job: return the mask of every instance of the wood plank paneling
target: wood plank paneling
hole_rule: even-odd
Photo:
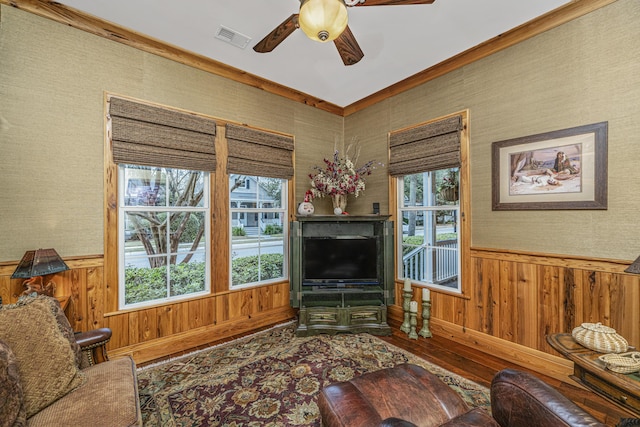
[[[253,313],[262,312],[272,308],[273,301],[271,295],[273,288],[271,287],[262,287],[254,289],[252,297],[253,305]]]
[[[216,300],[213,298],[202,298],[188,302],[188,320],[187,318],[188,329],[193,329],[214,324],[215,320],[215,305],[212,303]]]
[[[156,308],[156,312],[158,333],[158,337],[166,337],[171,335],[174,333],[173,326],[173,322],[174,314],[176,305],[167,305],[160,307]]]
[[[170,343],[189,337],[187,341],[178,344],[186,349],[212,341],[212,331],[220,331],[224,334],[230,335],[239,330],[250,331],[253,321],[256,328],[291,319],[295,313],[289,306],[289,283],[285,282],[212,295],[174,303],[119,312],[107,310],[109,303],[105,290],[107,286],[101,259],[91,257],[90,261],[77,260],[69,263],[71,270],[51,276],[57,282],[56,295],[71,295],[74,307],[71,322],[75,330],[82,331],[103,327],[112,328],[112,337],[107,348],[116,355],[137,354],[148,359],[161,357],[163,351],[169,354],[177,348]],[[9,279],[18,262],[11,265],[3,265],[0,271],[0,296],[5,304],[16,302],[22,290],[22,279]]]
[[[105,304],[103,268],[96,268],[92,267],[87,269],[85,273],[87,278],[86,298],[87,304],[87,311],[83,317],[86,319],[82,330],[87,330],[99,328],[103,326],[103,321],[106,307]]]
[[[585,312],[584,308],[585,294],[590,296],[590,292],[585,292],[585,287],[583,281],[583,277],[582,270],[568,268],[566,273],[570,273],[572,279],[573,293],[573,301],[575,313],[574,323],[567,323],[566,326],[569,333],[575,325],[579,325],[585,321]]]
[[[640,276],[623,272],[628,262],[546,254],[538,254],[474,248],[471,252],[471,279],[465,282],[465,296],[458,296],[432,289],[431,331],[435,334],[439,334],[546,374],[566,379],[568,362],[546,344],[546,334],[558,332],[571,332],[573,328],[584,322],[600,322],[613,328],[637,348],[640,344]],[[389,308],[389,318],[398,323],[402,322],[401,302]],[[463,312],[452,318],[451,313],[458,310]]]
[[[516,291],[517,287],[517,282],[515,278],[516,271],[515,268],[516,263],[508,261],[499,261],[499,269],[500,273],[499,280],[499,311],[500,325],[498,337],[508,341],[515,342],[516,336],[514,329],[517,319],[517,306],[516,301],[517,295]]]
[[[590,260],[545,254],[509,253],[484,249],[472,249],[470,262],[471,276],[464,295],[445,293],[432,289],[432,306],[431,317],[434,325],[446,323],[462,334],[473,332],[473,343],[480,335],[516,344],[498,346],[511,351],[518,346],[558,356],[546,343],[545,335],[554,332],[567,332],[584,322],[601,322],[614,328],[634,346],[640,346],[640,275],[624,273],[624,263],[613,260]],[[112,327],[113,336],[108,348],[118,354],[137,353],[153,358],[162,356],[162,347],[169,353],[172,340],[189,339],[183,345],[208,342],[212,330],[231,333],[238,324],[250,331],[252,322],[268,325],[269,313],[277,313],[279,321],[291,317],[294,312],[289,306],[289,288],[287,282],[220,293],[187,301],[122,312],[107,312],[104,270],[99,259],[70,261],[71,270],[55,276],[58,285],[57,294],[72,293],[75,311],[73,324],[78,331],[102,327]],[[22,279],[11,280],[10,276],[15,268],[7,263],[0,269],[0,295],[5,303],[15,302],[22,288]],[[390,316],[402,317],[401,283],[396,285],[397,303],[389,309]],[[413,288],[413,300],[420,300],[420,289]],[[526,357],[514,353],[513,358]],[[541,363],[536,352],[536,363]]]
[[[476,307],[470,315],[470,322],[467,326],[475,330],[492,335],[494,331],[496,317],[499,319],[499,315],[496,315],[494,300],[499,296],[499,286],[493,286],[499,284],[499,278],[496,263],[488,260],[478,259],[474,259],[472,269],[474,276],[474,281],[477,285],[474,290],[473,305]]]
[[[216,306],[215,315],[216,315],[215,320],[215,324],[223,323],[229,320],[231,316],[230,314],[229,299],[229,294],[224,294],[217,297],[215,301],[215,308]]]
[[[545,339],[539,340],[540,336],[536,331],[536,326],[540,320],[539,318],[537,296],[537,281],[536,266],[524,263],[517,263],[517,316],[514,327],[517,333],[515,342],[536,349],[540,349],[540,343]]]
[[[0,296],[2,299],[2,303],[4,304],[8,304],[12,302],[10,298],[11,292],[12,294],[10,276],[0,276]]]
[[[541,319],[539,323],[539,328],[538,335],[542,336],[564,330],[563,323],[564,317],[556,315],[563,312],[559,305],[562,301],[564,296],[563,285],[565,285],[561,282],[562,268],[554,266],[538,266],[539,271],[538,275],[541,279],[538,298],[539,304],[539,311]],[[543,344],[544,351],[550,352],[551,349],[545,341]]]
[[[84,318],[82,313],[86,313],[87,306],[86,299],[87,280],[86,269],[73,269],[71,272],[71,278],[69,287],[71,298],[71,303],[73,306],[73,317],[69,319],[72,327],[76,330],[82,330],[83,322]]]
[[[588,260],[563,256],[506,253],[502,251],[474,249],[472,256],[472,278],[468,291],[473,297],[469,304],[473,311],[467,315],[477,324],[462,325],[459,321],[453,323],[537,350],[553,353],[546,343],[545,335],[554,332],[567,332],[584,322],[601,322],[614,328],[636,346],[640,344],[640,276],[622,272],[624,263],[613,260]],[[439,298],[435,289],[434,302],[456,306],[455,297],[446,294]],[[497,304],[496,310],[487,304],[487,293],[491,293]],[[439,318],[444,309],[433,310],[433,317]],[[492,282],[497,283],[497,291],[488,291]],[[494,324],[493,330],[487,326],[490,322]]]
[[[626,338],[630,343],[634,343],[637,348],[640,344],[640,288],[637,277],[633,275],[618,275],[617,279],[619,286],[618,290],[615,294],[617,297],[612,305],[618,308],[612,311],[611,324],[616,326],[619,333]]]
[[[115,349],[110,349],[109,353],[113,358],[127,355],[131,355],[137,363],[146,362],[184,351],[190,351],[195,348],[224,340],[230,337],[291,320],[293,316],[293,310],[289,307],[281,307],[281,308],[260,313],[249,318],[196,328],[167,337]]]
[[[130,344],[128,330],[129,322],[129,313],[126,313],[114,316],[110,316],[103,319],[98,327],[109,327],[112,331],[112,336],[107,346],[108,349],[112,349],[124,347]]]
[[[242,317],[248,317],[252,312],[253,291],[251,288],[250,290],[241,292],[233,292],[229,294],[229,311],[231,315],[229,320],[233,320]]]
[[[136,335],[130,337],[130,343],[146,342],[158,338],[158,326],[155,307],[154,309],[140,310],[129,314],[129,319],[130,329],[135,323],[137,327]]]

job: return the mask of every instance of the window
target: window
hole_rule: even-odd
[[[401,218],[402,231],[399,235],[398,248],[398,275],[403,278],[409,278],[414,282],[421,283],[450,290],[459,290],[459,257],[460,235],[457,230],[460,219],[460,212],[458,200],[458,167],[442,170],[406,175],[398,179],[398,218]]]
[[[230,174],[230,215],[232,219],[231,228],[231,286],[236,288],[285,279],[287,270],[285,253],[288,253],[287,242],[287,193],[288,183],[287,179]],[[252,191],[246,191],[248,187]]]
[[[240,288],[284,280],[287,276],[287,234],[288,230],[287,213],[288,190],[293,173],[293,157],[294,139],[290,136],[227,123],[225,131],[228,147],[227,172],[229,173],[229,201],[231,224],[230,265],[230,288]]]
[[[467,122],[469,114],[465,111],[425,123],[389,133],[389,172],[397,184],[396,216],[397,256],[397,277],[401,280],[410,279],[413,283],[462,294],[467,265],[461,261],[469,255],[470,218],[468,212],[469,201],[468,182],[468,139]]]
[[[292,190],[294,140],[293,136],[226,123],[223,134],[218,133],[220,126],[214,119],[200,114],[108,94],[106,98],[107,126],[105,185],[105,281],[119,291],[104,293],[108,312],[183,301],[217,292],[287,280],[288,195]],[[214,194],[223,201],[228,188],[224,182],[227,178],[230,184],[228,211],[215,217],[217,225],[228,223],[228,227],[213,227]],[[217,157],[216,146],[227,142],[227,152]],[[229,250],[229,256],[217,257],[212,251],[219,243],[215,250]],[[224,161],[228,175],[214,174]],[[227,233],[231,233],[230,245],[226,245]],[[226,283],[223,271],[231,276]]]
[[[110,140],[107,145],[106,202],[105,267],[105,281],[118,284],[118,292],[106,293],[107,310],[128,309],[189,298],[210,293],[210,228],[211,208],[210,173],[215,171],[216,165],[215,143],[217,126],[214,120],[205,116],[107,94],[107,134]]]
[[[121,164],[119,168],[119,217],[120,229],[119,244],[120,276],[120,307],[125,308],[189,297],[209,292],[209,282],[209,229],[210,208],[208,187],[209,177],[208,172]]]

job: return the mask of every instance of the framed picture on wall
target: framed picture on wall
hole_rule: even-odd
[[[607,209],[607,153],[608,121],[497,142],[492,143],[492,210]]]

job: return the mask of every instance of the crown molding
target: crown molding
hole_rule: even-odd
[[[75,9],[50,0],[0,0],[2,4],[35,14],[92,34],[214,74],[333,114],[345,117],[394,96],[504,49],[613,3],[618,0],[575,0],[533,20],[493,38],[470,49],[364,98],[346,107],[341,107],[310,95],[262,78],[222,63],[95,17]]]

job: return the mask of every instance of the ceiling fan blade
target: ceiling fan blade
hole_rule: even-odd
[[[393,5],[411,5],[428,4],[432,4],[436,0],[365,0],[364,3],[359,3],[354,6],[372,6]]]
[[[270,33],[254,46],[253,50],[260,53],[270,52],[274,49],[291,34],[298,28],[298,14],[293,14],[279,25]]]
[[[343,61],[344,65],[348,66],[357,63],[363,58],[364,54],[348,26],[347,26],[341,35],[333,41]]]

